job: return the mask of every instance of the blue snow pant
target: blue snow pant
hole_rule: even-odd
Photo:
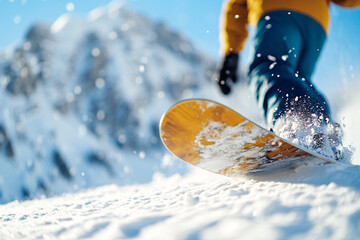
[[[326,39],[326,33],[319,23],[307,16],[299,13],[286,11],[275,11],[263,15],[258,22],[254,38],[254,53],[253,60],[249,69],[249,80],[250,88],[255,94],[258,103],[264,114],[266,122],[270,128],[274,126],[276,120],[290,112],[300,113],[304,118],[315,115],[324,117],[320,119],[330,119],[330,109],[325,98],[312,84],[311,78],[317,61]]]

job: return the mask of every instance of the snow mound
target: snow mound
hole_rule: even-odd
[[[281,181],[260,181],[256,179],[229,178],[197,170],[186,176],[173,175],[170,179],[157,174],[150,184],[120,187],[111,185],[78,193],[45,199],[21,202],[13,202],[0,207],[0,220],[1,224],[0,237],[5,239],[34,238],[96,239],[100,238],[111,239],[162,239],[165,235],[167,239],[313,239],[353,239],[360,234],[359,226],[360,220],[360,204],[359,197],[360,187],[359,166],[330,165],[317,168],[305,168],[292,173]]]

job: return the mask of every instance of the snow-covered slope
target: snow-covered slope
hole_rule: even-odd
[[[200,90],[200,86],[208,86],[214,67],[214,61],[204,56],[187,40],[181,35],[170,30],[163,23],[154,23],[142,16],[131,11],[120,2],[116,2],[94,10],[85,18],[64,15],[51,24],[42,23],[36,24],[28,31],[22,45],[15,49],[5,49],[0,54],[0,157],[0,202],[57,194],[82,188],[93,187],[108,183],[126,184],[150,181],[154,172],[159,171],[169,175],[173,170],[162,163],[164,150],[158,137],[158,122],[163,112],[179,99],[192,96]],[[181,171],[182,165],[176,171]]]
[[[112,185],[79,193],[39,200],[15,202],[0,206],[0,239],[153,239],[310,239],[358,239],[360,232],[360,181],[359,166],[329,165],[315,168],[304,168],[274,181],[261,181],[254,179],[233,179],[198,170],[187,176],[175,176],[167,178],[157,175],[150,184],[121,187]]]

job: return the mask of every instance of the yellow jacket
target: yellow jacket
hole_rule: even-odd
[[[268,12],[278,10],[286,10],[298,12],[309,16],[319,23],[323,27],[326,32],[328,32],[329,17],[329,6],[330,2],[346,7],[353,7],[360,6],[360,0],[230,0],[224,5],[222,17],[221,43],[224,54],[227,54],[231,52],[239,53],[243,48],[245,42],[248,35],[247,26],[249,22],[252,26],[256,26],[257,22],[262,15]]]

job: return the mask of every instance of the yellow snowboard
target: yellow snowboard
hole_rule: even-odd
[[[335,162],[300,147],[292,144],[254,123],[227,107],[213,101],[200,99],[190,99],[178,103],[171,107],[163,116],[160,122],[160,135],[163,142],[169,151],[179,158],[193,165],[212,172],[228,176],[234,176],[250,174],[260,174],[291,169],[303,165],[333,163]]]

